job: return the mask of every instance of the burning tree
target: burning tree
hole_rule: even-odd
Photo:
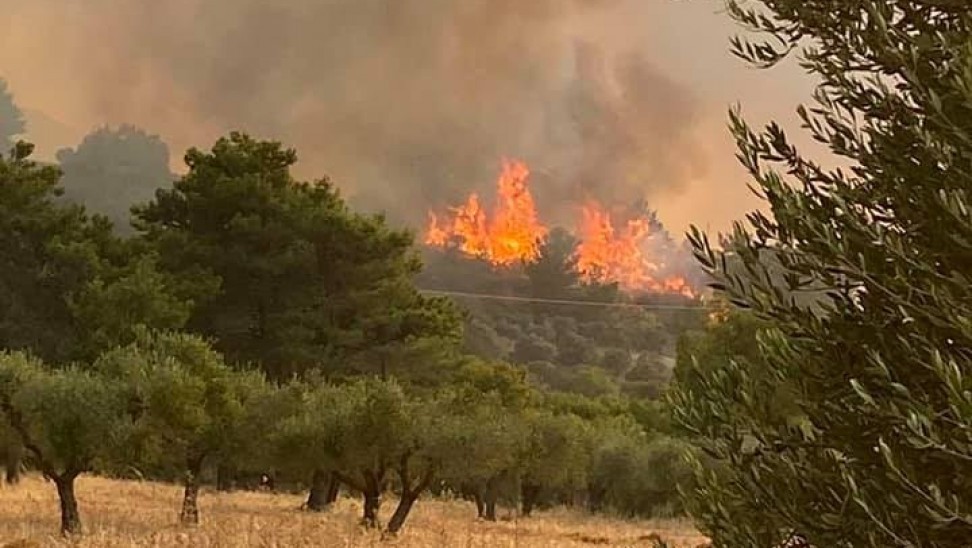
[[[578,208],[579,219],[574,230],[575,244],[569,264],[581,282],[588,284],[616,284],[627,292],[673,293],[693,297],[695,293],[684,271],[679,274],[667,262],[681,254],[688,256],[683,249],[678,248],[664,230],[654,213],[642,207],[618,223],[610,210],[596,201],[590,201]],[[523,162],[505,160],[497,184],[497,199],[491,211],[483,207],[477,193],[471,194],[463,205],[451,209],[448,215],[440,215],[430,212],[424,242],[429,246],[437,248],[455,247],[466,256],[482,260],[497,268],[508,268],[515,265],[530,265],[539,261],[551,231],[541,220],[528,185],[529,170]],[[679,268],[684,268],[688,261],[674,261]]]
[[[443,247],[453,240],[457,241],[458,247],[468,255],[481,258],[496,266],[508,266],[517,262],[531,262],[539,257],[540,246],[547,236],[548,230],[539,220],[532,195],[527,185],[529,170],[524,163],[516,161],[504,161],[501,174],[497,182],[497,199],[491,216],[481,207],[478,194],[471,194],[464,205],[453,209],[451,223],[441,226],[438,216],[430,212],[426,241],[428,245]]]

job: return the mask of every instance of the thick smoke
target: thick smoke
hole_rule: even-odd
[[[161,134],[176,151],[192,145],[206,147],[220,134],[233,128],[279,139],[299,149],[302,176],[329,175],[358,205],[385,210],[398,220],[419,224],[427,208],[458,202],[468,190],[489,190],[503,157],[524,158],[532,167],[541,214],[562,223],[574,218],[573,208],[586,197],[624,206],[680,188],[704,165],[692,137],[698,106],[690,94],[633,51],[590,40],[589,21],[616,8],[617,0],[84,0],[33,0],[7,8],[13,24],[34,24],[34,33],[21,33],[15,46],[45,48],[35,63],[53,62],[77,75],[63,102],[101,123],[134,123]],[[639,24],[620,27],[638,33]]]

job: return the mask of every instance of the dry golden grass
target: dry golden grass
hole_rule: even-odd
[[[289,494],[241,493],[222,494],[206,491],[199,497],[203,523],[194,529],[177,525],[177,515],[182,493],[178,486],[154,483],[117,481],[91,477],[79,478],[76,488],[86,535],[72,542],[58,537],[58,504],[54,487],[37,477],[28,477],[17,487],[0,488],[0,547],[80,546],[91,547],[151,546],[158,547],[183,546],[218,547],[320,547],[381,546],[423,547],[509,547],[652,546],[649,536],[654,532],[673,546],[695,547],[705,541],[688,523],[679,521],[625,521],[562,510],[538,513],[535,517],[489,523],[475,520],[475,508],[469,503],[429,499],[419,500],[399,538],[387,539],[358,527],[360,505],[354,499],[341,499],[334,509],[321,515],[298,511],[303,499]],[[383,519],[389,517],[395,501],[387,500],[382,506]]]

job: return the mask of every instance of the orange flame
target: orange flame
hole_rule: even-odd
[[[462,252],[485,260],[496,266],[508,266],[518,262],[532,262],[540,257],[540,248],[547,235],[547,228],[540,223],[533,198],[527,184],[529,169],[521,162],[505,162],[497,184],[497,200],[491,216],[481,207],[478,194],[471,194],[464,205],[452,209],[451,222],[443,225],[434,213],[430,213],[425,240],[426,245],[444,247],[451,241],[455,241]]]
[[[444,247],[448,244],[449,234],[447,230],[439,226],[438,218],[434,213],[430,212],[428,214],[428,224],[426,236],[424,241],[426,245],[437,247]]]
[[[492,211],[488,213],[481,205],[478,194],[472,193],[463,205],[450,209],[449,216],[441,216],[429,211],[424,243],[429,246],[443,248],[454,246],[466,255],[483,259],[494,266],[503,267],[519,263],[530,263],[539,259],[548,230],[539,220],[534,201],[527,184],[529,169],[521,161],[504,162],[497,183],[497,199]],[[621,227],[616,229],[608,212],[597,203],[592,202],[583,207],[581,221],[575,234],[579,242],[575,251],[576,270],[584,283],[617,283],[625,291],[671,293],[694,297],[694,291],[686,279],[680,276],[662,276],[663,266],[652,256],[651,225],[647,218],[631,218]]]
[[[602,210],[598,204],[590,203],[583,207],[581,223],[577,234],[579,241],[576,251],[577,269],[585,282],[617,282],[624,288],[637,287],[642,279],[648,277],[647,272],[656,267],[645,259],[640,249],[641,240],[648,232],[647,222],[637,219],[628,221],[623,231],[616,232],[609,213]]]
[[[577,271],[586,283],[616,283],[623,289],[629,291],[649,291],[657,293],[679,293],[691,298],[694,294],[686,279],[680,276],[657,277],[662,266],[646,254],[651,231],[647,218],[629,219],[622,229],[615,228],[611,215],[595,202],[589,202],[581,211],[581,220],[577,235],[579,242],[575,255],[577,259]]]
[[[579,241],[575,254],[577,261],[577,270],[582,280],[588,283],[617,283],[623,289],[629,291],[647,291],[665,293],[679,293],[692,298],[694,294],[686,279],[680,276],[657,277],[662,266],[647,254],[648,240],[651,236],[649,221],[643,218],[629,219],[622,229],[616,229],[608,212],[595,202],[590,202],[582,208],[582,217],[577,233]]]

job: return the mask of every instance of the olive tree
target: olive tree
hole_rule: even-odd
[[[340,483],[336,476],[340,436],[344,433],[341,389],[334,385],[321,382],[314,383],[292,382],[278,393],[276,418],[270,430],[269,446],[277,467],[310,479],[308,497],[304,506],[308,511],[318,512],[326,510],[336,499],[339,493]]]
[[[0,354],[0,412],[43,475],[55,484],[60,502],[61,531],[66,534],[80,533],[82,527],[75,491],[75,481],[78,476],[106,465],[117,455],[118,449],[129,444],[134,430],[133,410],[127,397],[126,387],[119,381],[76,368],[50,370],[36,360],[20,353]]]
[[[238,373],[225,364],[221,356],[204,341],[192,335],[143,331],[134,344],[105,353],[94,365],[106,378],[124,383],[139,410],[139,417],[136,423],[139,443],[155,447],[154,451],[144,452],[151,458],[169,459],[175,456],[182,460],[184,471],[184,496],[180,518],[183,523],[196,525],[199,521],[198,498],[200,474],[207,459],[247,450],[246,443],[254,441],[254,433],[245,429],[250,416],[246,408],[267,389],[261,375]]]
[[[579,490],[586,487],[590,456],[588,438],[590,434],[588,423],[579,417],[569,413],[555,414],[545,410],[539,410],[527,415],[528,439],[520,454],[521,492],[521,506],[523,514],[528,516],[534,508],[542,491],[547,490],[558,493],[563,497],[572,497]]]
[[[323,494],[314,490],[315,482],[324,482],[328,473],[363,496],[362,524],[377,529],[382,493],[388,477],[408,450],[413,434],[412,407],[406,394],[396,381],[363,376],[344,384],[318,382],[296,387],[289,410],[277,424],[271,442],[282,464],[292,470],[312,476],[310,501],[325,507],[328,501],[311,500]]]
[[[365,378],[343,386],[341,392],[338,416],[335,424],[340,426],[338,451],[335,456],[335,472],[339,480],[363,495],[363,512],[362,523],[368,527],[379,527],[378,515],[383,487],[387,477],[407,449],[410,436],[411,421],[407,397],[399,384],[393,380],[382,380],[374,378]]]
[[[692,238],[700,261],[735,304],[749,308],[771,324],[757,335],[757,359],[727,359],[720,367],[700,368],[691,386],[675,391],[676,420],[723,467],[705,475],[691,498],[693,512],[716,546],[779,546],[796,540],[817,546],[966,546],[972,536],[972,396],[972,282],[972,172],[972,10],[965,0],[764,0],[746,3],[729,0],[729,13],[748,28],[767,34],[767,42],[735,41],[735,53],[757,66],[771,67],[794,53],[806,71],[818,79],[813,106],[798,110],[807,133],[838,157],[839,169],[808,158],[777,123],[757,131],[734,111],[731,124],[741,159],[769,210],[751,213],[719,250],[697,229]],[[823,301],[807,304],[796,297],[808,291],[825,293]]]

